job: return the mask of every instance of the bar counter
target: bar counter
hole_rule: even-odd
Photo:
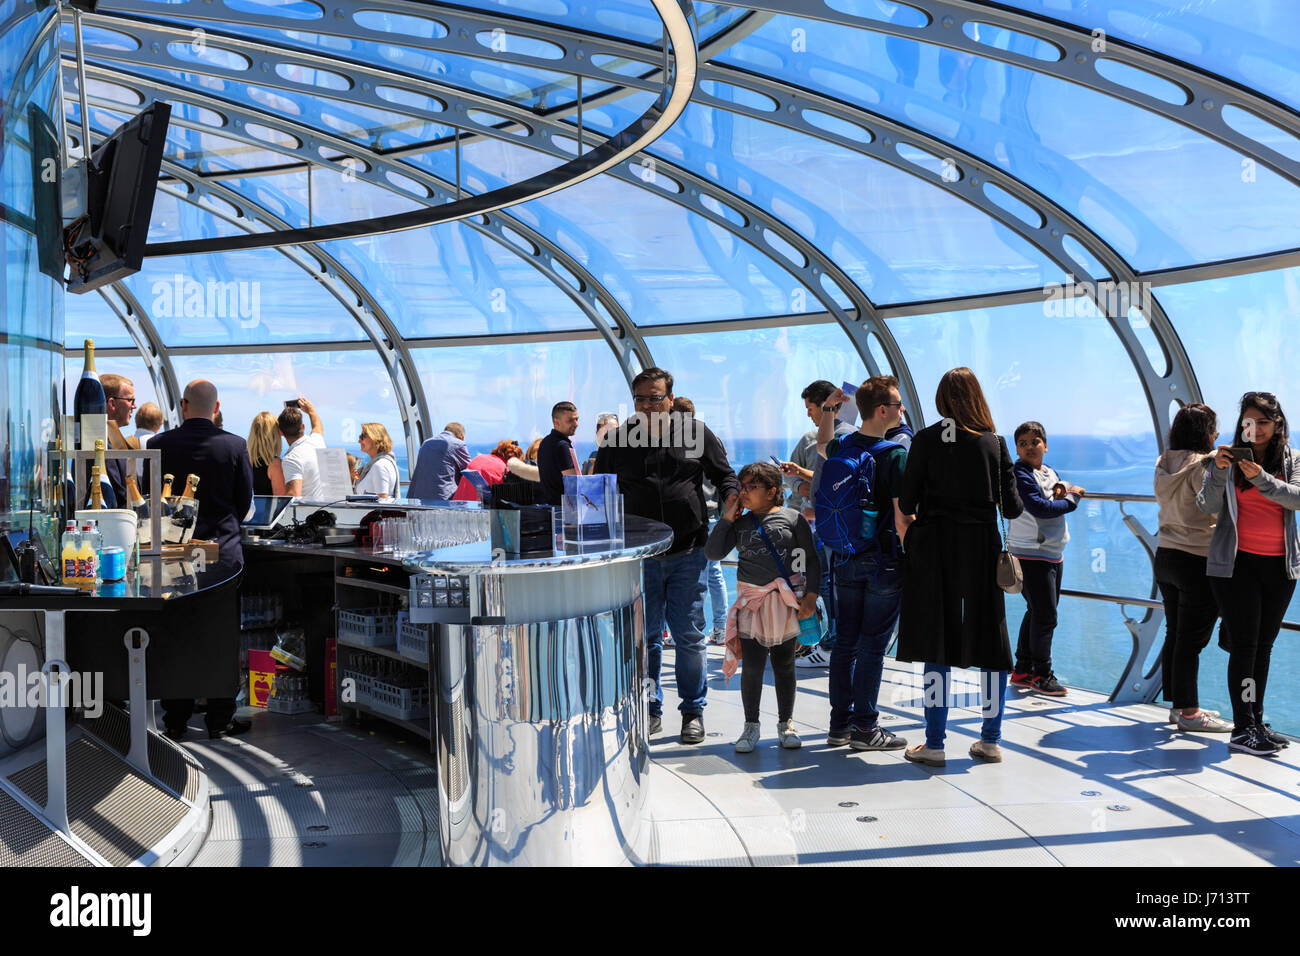
[[[647,860],[651,830],[645,815],[648,766],[642,561],[668,550],[673,536],[667,525],[628,516],[624,538],[616,543],[567,545],[545,553],[510,557],[484,541],[423,552],[401,559],[353,547],[328,547],[251,539],[244,544],[251,582],[259,579],[261,562],[322,570],[321,559],[331,561],[336,609],[363,608],[384,596],[395,599],[404,592],[410,623],[430,627],[425,667],[430,701],[427,730],[418,719],[392,721],[429,737],[436,758],[442,859],[446,865],[604,865]],[[365,647],[339,636],[339,699],[362,715],[376,715],[364,705],[349,705],[343,684],[347,654],[403,660],[403,655],[387,647]]]

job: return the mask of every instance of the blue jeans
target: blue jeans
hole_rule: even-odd
[[[684,714],[703,714],[707,689],[707,646],[704,632],[703,600],[705,589],[702,577],[707,561],[704,549],[699,549],[662,559],[648,559],[643,562],[643,570],[647,656],[647,676],[654,684],[648,710],[651,716],[662,716],[663,696],[660,680],[665,618],[672,633],[675,646],[675,678],[680,699],[679,710]]]
[[[729,607],[726,584],[720,562],[708,561],[704,570],[701,574],[701,583],[707,585],[712,614],[712,628],[716,631],[724,631]]]
[[[835,593],[834,552],[818,543],[822,573],[820,581],[819,592],[826,611],[826,632],[818,645],[829,654],[835,644],[837,615],[835,601]]]
[[[932,749],[943,749],[950,696],[950,670],[949,666],[926,663],[923,687],[924,710],[926,730],[926,747]],[[995,744],[1000,740],[1008,673],[1004,671],[990,671],[980,670],[980,689],[984,718],[981,730],[981,740]]]
[[[837,637],[830,656],[830,726],[833,731],[851,727],[868,732],[878,724],[877,702],[882,676],[884,655],[900,612],[903,580],[902,568],[885,566],[872,559],[850,559],[834,569],[837,604]]]

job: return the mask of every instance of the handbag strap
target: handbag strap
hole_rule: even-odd
[[[1001,473],[1001,453],[1004,446],[1002,438],[998,435],[999,453],[994,480],[998,490],[998,507],[1001,524],[1002,549],[1005,553],[1008,549],[1007,542],[1008,538],[1007,525],[1003,503]]]
[[[756,527],[778,568],[782,576],[786,581],[792,592],[796,589],[794,586],[779,553],[768,537],[758,517],[751,512],[750,515],[753,519]]]

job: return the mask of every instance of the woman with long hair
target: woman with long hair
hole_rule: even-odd
[[[1264,722],[1264,700],[1272,648],[1300,575],[1300,541],[1295,514],[1300,508],[1300,456],[1288,445],[1289,425],[1275,394],[1253,391],[1243,394],[1232,446],[1218,446],[1212,467],[1207,469],[1197,501],[1199,509],[1218,516],[1205,567],[1231,644],[1227,671],[1234,719],[1229,749],[1261,756],[1272,755],[1289,742]]]
[[[276,417],[268,411],[262,411],[253,419],[247,441],[248,451],[254,474],[253,491],[255,495],[286,495],[286,491],[280,454],[282,438]]]
[[[359,470],[355,487],[355,492],[376,494],[382,498],[400,498],[400,476],[396,458],[392,453],[393,442],[385,426],[380,423],[366,423],[361,425],[359,443],[362,451],[370,460]]]
[[[1154,486],[1159,506],[1155,575],[1165,610],[1166,637],[1162,653],[1162,685],[1165,699],[1170,703],[1169,722],[1188,732],[1228,733],[1232,727],[1215,712],[1200,709],[1198,698],[1199,654],[1209,642],[1219,610],[1206,575],[1206,563],[1216,519],[1197,508],[1196,500],[1212,458],[1218,429],[1217,415],[1205,404],[1193,403],[1180,408],[1172,423],[1165,451],[1156,462]]]
[[[904,536],[905,568],[897,660],[924,663],[925,742],[906,749],[906,759],[932,766],[945,766],[944,744],[951,667],[980,668],[984,713],[981,737],[969,748],[972,757],[993,762],[1001,761],[1000,739],[1004,697],[1012,659],[1002,591],[997,583],[997,559],[1002,548],[997,519],[999,508],[1005,520],[1019,516],[1023,509],[1006,443],[996,430],[980,384],[971,369],[961,366],[944,374],[936,391],[936,406],[943,419],[917,433],[910,448],[898,507],[904,515],[918,515]]]

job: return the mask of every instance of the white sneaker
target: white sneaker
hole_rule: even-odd
[[[662,646],[667,647],[675,647],[675,642],[670,634],[664,634],[662,641]]]
[[[816,646],[807,654],[796,658],[795,663],[797,667],[803,667],[807,668],[818,667],[825,667],[829,666],[830,660],[829,654],[820,646]]]
[[[734,750],[739,753],[748,753],[754,750],[760,738],[760,724],[756,722],[745,722],[741,736],[734,742]]]
[[[794,728],[793,720],[789,720],[778,724],[778,734],[780,746],[785,749],[797,749],[801,747],[801,741]]]
[[[726,640],[725,634],[725,630],[721,629],[714,629],[710,636],[710,643],[716,645],[724,645]]]

